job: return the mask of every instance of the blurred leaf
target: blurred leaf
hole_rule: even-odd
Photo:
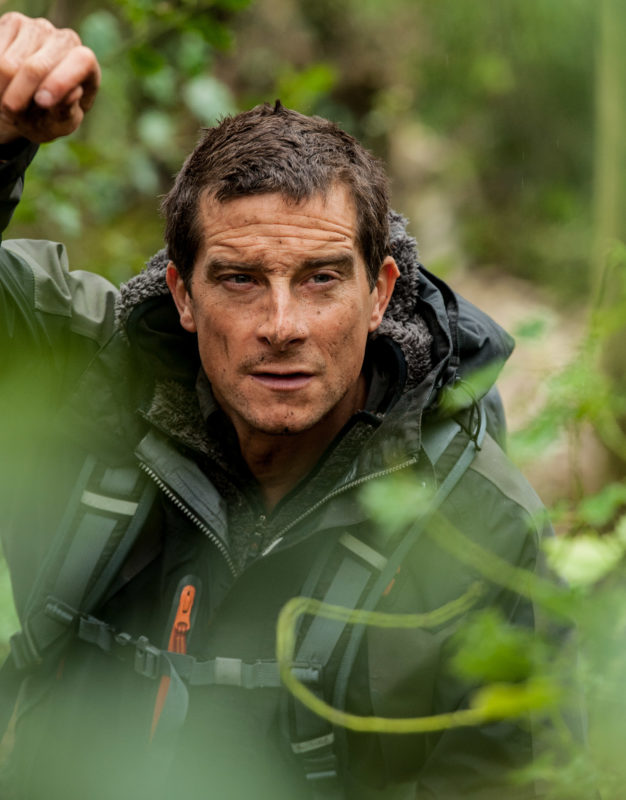
[[[173,105],[178,98],[177,85],[177,75],[174,69],[170,65],[165,65],[157,71],[146,76],[143,83],[144,91],[157,103],[161,105],[168,106]]]
[[[332,65],[325,63],[317,63],[301,71],[288,69],[281,74],[277,86],[277,94],[284,106],[296,109],[303,113],[311,113],[321,97],[329,93],[337,81],[337,74]]]
[[[484,681],[515,681],[529,678],[540,662],[539,653],[539,644],[533,633],[527,629],[511,627],[500,614],[492,608],[472,615],[465,622],[454,637],[454,643],[458,649],[452,660],[452,665],[456,672],[464,677]]]
[[[146,153],[139,149],[135,149],[130,159],[131,168],[129,172],[129,177],[136,189],[141,193],[152,197],[156,195],[159,185],[159,177],[158,172],[152,160],[148,157]]]
[[[82,230],[82,220],[80,210],[73,204],[57,201],[50,210],[50,215],[60,230],[59,233],[63,236],[67,235],[72,236],[79,236]]]
[[[559,688],[551,682],[540,677],[521,684],[498,684],[490,685],[479,690],[472,698],[471,707],[481,711],[489,718],[515,717],[539,710],[548,711],[557,706],[561,696]]]
[[[442,413],[448,416],[456,413],[460,410],[469,407],[476,398],[483,397],[493,385],[503,366],[503,362],[495,362],[486,367],[473,372],[454,384],[443,389],[440,396],[440,406]]]
[[[536,340],[545,336],[547,330],[548,322],[545,317],[532,317],[520,322],[513,331],[514,338],[529,340]]]
[[[217,79],[211,76],[200,76],[187,82],[183,88],[183,97],[187,106],[197,119],[207,125],[213,125],[220,117],[236,112],[235,103],[229,89]]]
[[[557,538],[545,540],[544,546],[550,567],[562,578],[574,587],[586,587],[597,582],[606,576],[621,560],[625,549],[626,543],[614,536],[577,535],[573,538]]]
[[[105,60],[120,48],[122,40],[121,33],[118,21],[112,13],[104,9],[88,15],[82,22],[79,31],[83,43],[94,51],[99,60]]]
[[[157,153],[170,148],[175,135],[175,126],[170,115],[161,111],[155,110],[150,110],[143,113],[139,118],[137,124],[137,131],[142,142],[151,150]]]
[[[206,71],[211,64],[212,60],[210,49],[203,37],[195,30],[189,30],[181,35],[180,41],[175,50],[175,55],[178,67],[184,74],[190,77]]]
[[[497,95],[509,92],[515,87],[515,78],[509,62],[505,57],[495,52],[478,54],[473,64],[469,78],[489,94]]]
[[[232,33],[229,27],[213,18],[208,14],[195,15],[191,18],[188,26],[188,30],[193,30],[200,34],[206,41],[218,50],[227,50],[232,44],[233,40]]]
[[[414,522],[417,515],[426,510],[433,495],[433,486],[428,486],[425,482],[417,483],[414,477],[399,473],[383,480],[371,481],[363,486],[359,495],[359,500],[364,506],[374,522],[378,524],[382,530],[392,535]]]
[[[617,512],[621,507],[626,506],[626,483],[612,483],[604,488],[596,494],[584,498],[579,507],[579,516],[582,521],[593,527],[601,527],[607,524],[613,520]]]
[[[130,49],[128,55],[133,70],[137,76],[142,77],[151,75],[160,71],[167,65],[164,57],[160,52],[149,46],[145,45],[138,45]]]

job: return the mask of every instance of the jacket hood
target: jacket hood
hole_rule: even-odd
[[[407,233],[405,218],[394,212],[390,213],[391,252],[401,273],[380,328],[371,337],[375,339],[385,337],[395,344],[405,362],[406,391],[421,386],[431,405],[441,389],[478,371],[488,370],[492,382],[513,349],[513,339],[489,317],[450,289],[444,282],[427,272],[419,262],[416,240]],[[196,336],[181,329],[177,311],[166,284],[165,275],[168,258],[166,251],[161,249],[146,265],[144,270],[121,286],[116,312],[117,324],[133,350],[142,369],[151,372],[154,380],[173,379],[190,385],[195,382],[199,364]],[[481,394],[490,389],[488,384],[481,389]]]

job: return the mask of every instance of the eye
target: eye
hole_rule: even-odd
[[[317,273],[313,275],[309,279],[313,284],[320,285],[325,285],[330,283],[334,281],[336,277],[331,274],[327,273]]]
[[[231,274],[227,274],[221,277],[222,282],[239,286],[244,286],[253,283],[253,279],[250,275],[243,273],[233,273]]]

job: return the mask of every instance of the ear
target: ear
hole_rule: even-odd
[[[192,333],[197,331],[193,310],[193,301],[178,270],[171,260],[166,268],[166,281],[179,313],[181,326],[187,331]]]
[[[383,262],[376,283],[372,292],[372,301],[373,299],[372,311],[368,331],[372,332],[378,328],[381,322],[392,295],[396,281],[400,274],[399,270],[395,261],[391,256],[387,256]]]

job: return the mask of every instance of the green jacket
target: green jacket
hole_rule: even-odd
[[[512,350],[511,340],[495,323],[418,265],[414,241],[406,235],[401,217],[392,216],[392,245],[402,274],[384,323],[367,351],[371,386],[367,409],[352,418],[310,475],[267,516],[242,462],[232,433],[201,377],[195,339],[181,329],[165,285],[163,253],[120,290],[93,273],[70,270],[61,244],[36,241],[5,241],[0,251],[0,358],[2,451],[12,454],[2,465],[2,540],[20,616],[88,452],[114,468],[140,464],[159,487],[140,539],[95,615],[119,629],[166,647],[175,592],[183,577],[192,574],[200,590],[187,649],[202,658],[274,659],[276,618],[285,601],[300,593],[321,546],[347,533],[366,541],[374,525],[358,499],[359,487],[395,471],[418,484],[442,480],[421,449],[422,429],[438,417],[442,389],[484,367],[496,372]],[[24,680],[6,745],[4,798],[73,798],[164,797],[173,790],[183,797],[306,798],[309,790],[283,736],[285,692],[279,688],[246,690],[230,686],[191,687],[188,713],[176,745],[163,750],[148,741],[158,685],[83,641],[74,641]],[[536,742],[525,720],[424,735],[348,735],[342,766],[345,798],[411,797],[444,798],[539,797],[533,788],[509,789],[507,771],[530,761]],[[347,707],[356,713],[386,716],[423,716],[465,707],[470,688],[447,668],[455,620],[434,630],[368,629],[348,685]],[[489,394],[491,431],[477,457],[441,509],[447,520],[478,544],[515,565],[534,570],[547,524],[539,499],[499,447],[497,396]],[[458,597],[482,576],[427,535],[418,538],[379,609],[404,613],[430,611]],[[3,188],[0,203],[5,224],[19,196],[22,173],[35,150],[17,144],[0,170]],[[490,582],[481,603],[499,607],[512,624],[534,626],[534,612],[528,601]],[[331,696],[337,662],[331,661],[324,673],[324,689]]]

